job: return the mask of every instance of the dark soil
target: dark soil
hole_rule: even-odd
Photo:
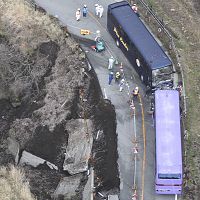
[[[102,185],[97,189],[100,190],[109,190],[115,188],[119,188],[120,181],[118,175],[118,170],[117,161],[118,157],[117,150],[117,145],[116,124],[116,114],[114,108],[114,106],[108,101],[102,100],[101,103],[100,101],[96,110],[95,122],[98,128],[98,129],[103,130],[104,136],[103,134],[103,138],[99,141],[95,141],[94,143],[93,150],[95,154],[94,158],[94,162],[95,170],[97,177],[102,181]]]
[[[61,169],[63,164],[64,158],[65,147],[67,146],[68,136],[67,132],[66,132],[64,127],[62,125],[58,125],[53,132],[49,131],[48,127],[44,126],[40,126],[36,128],[35,135],[33,139],[29,140],[29,141],[26,148],[27,151],[33,154],[50,162],[51,162],[57,166]]]
[[[59,49],[60,49],[58,45],[53,41],[48,41],[50,42],[42,43],[39,47],[39,52],[46,56],[48,56],[48,60],[51,61],[52,65],[56,64],[55,63],[55,59],[56,60]]]
[[[26,174],[26,177],[28,177],[29,182],[31,190],[31,191],[37,198],[37,200],[50,200],[52,199],[51,195],[53,194],[60,180],[66,175],[54,170],[50,170],[48,167],[42,166],[41,166],[36,169],[29,166],[23,167]]]
[[[94,117],[94,122],[96,130],[96,134],[100,129],[103,133],[98,140],[94,140],[93,148],[92,153],[93,151],[93,158],[91,159],[91,163],[94,167],[96,178],[96,185],[97,191],[104,190],[109,190],[115,188],[119,189],[120,180],[119,179],[117,160],[118,159],[117,148],[116,122],[116,115],[114,107],[109,101],[102,98],[102,95],[98,80],[96,76],[95,72],[92,72],[93,79],[90,84],[90,88],[91,100],[92,105],[97,105],[93,107]],[[96,138],[97,134],[93,137]]]

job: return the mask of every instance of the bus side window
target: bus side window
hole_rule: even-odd
[[[136,61],[137,67],[141,67],[141,64],[139,58],[136,58]]]

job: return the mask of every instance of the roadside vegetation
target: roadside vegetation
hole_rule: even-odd
[[[26,179],[24,174],[20,169],[13,167],[15,166],[11,166],[9,167],[1,167],[0,170],[0,200],[6,200],[4,199],[13,200],[36,200],[30,192],[29,184]]]

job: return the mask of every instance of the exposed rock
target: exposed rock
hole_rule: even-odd
[[[70,174],[74,174],[86,171],[88,168],[88,161],[90,157],[93,141],[92,130],[93,132],[92,124],[91,120],[78,119],[76,120],[70,120],[70,121],[66,123],[66,128],[69,134],[68,145],[66,149],[65,160],[63,166],[63,170],[67,170]]]
[[[56,189],[53,195],[54,198],[58,198],[61,194],[62,195],[67,199],[72,199],[72,197],[76,195],[76,191],[78,188],[80,184],[81,178],[82,180],[83,175],[79,174],[77,175],[76,175],[69,177],[65,177],[61,180]]]
[[[34,167],[37,167],[42,164],[46,164],[50,169],[53,169],[58,170],[58,167],[52,163],[49,162],[30,153],[26,151],[23,151],[22,156],[19,163],[21,165],[26,165],[24,164],[30,165]]]
[[[32,154],[28,152],[24,151],[23,150],[22,156],[19,163],[21,165],[26,165],[24,164],[30,165],[34,167],[36,167],[40,165],[40,164],[44,164],[45,162],[45,160],[36,156],[35,156]]]
[[[8,140],[8,149],[9,153],[10,153],[14,156],[15,160],[16,165],[17,164],[19,159],[19,152],[20,146],[18,142],[14,139],[9,137]]]

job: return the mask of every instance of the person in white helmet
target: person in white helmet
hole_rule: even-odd
[[[119,91],[122,92],[125,82],[124,78],[123,80],[122,78],[119,85],[120,88]]]
[[[138,11],[138,8],[136,4],[133,4],[132,8],[135,13],[139,12]]]
[[[108,69],[111,70],[113,69],[114,61],[115,61],[113,57],[114,56],[111,56],[108,61],[109,62]]]
[[[103,13],[104,9],[102,5],[99,5],[99,17],[100,19],[103,15]]]
[[[132,93],[133,97],[133,98],[137,98],[139,94],[139,88],[140,87],[136,86]]]
[[[81,16],[81,11],[79,7],[76,12],[76,20],[79,21]]]
[[[88,10],[86,5],[84,5],[83,10],[83,17],[86,17],[88,12]]]
[[[99,9],[99,5],[97,4],[95,4],[95,15],[98,16],[99,16],[99,11],[100,13]]]
[[[136,4],[133,4],[132,8],[135,13],[136,13],[138,17],[140,16],[138,12],[138,8]]]

